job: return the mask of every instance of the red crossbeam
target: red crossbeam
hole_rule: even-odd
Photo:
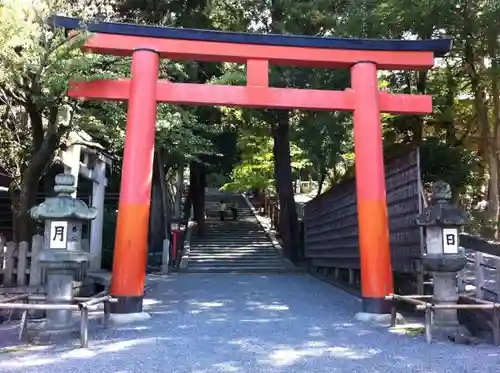
[[[310,110],[353,111],[353,90],[339,91],[281,88],[236,86],[183,83],[174,83],[160,80],[157,84],[156,98],[158,102],[174,104],[214,106],[232,106],[256,108],[297,109]],[[129,98],[130,80],[126,79],[118,80],[97,80],[89,82],[70,82],[69,96],[80,99],[90,99],[120,101],[124,101]],[[381,91],[379,95],[380,111],[385,113],[400,114],[424,114],[432,112],[432,97],[423,95],[393,94]]]
[[[160,38],[107,34],[94,34],[85,44],[83,49],[88,52],[121,56],[131,56],[134,50],[150,49],[159,53],[161,57],[176,60],[184,60],[245,63],[250,59],[264,59],[276,65],[304,66],[330,68],[347,68],[360,61],[370,61],[376,63],[378,70],[403,70],[430,69],[434,64],[434,54],[429,51],[383,51],[349,50],[321,48],[245,44]]]

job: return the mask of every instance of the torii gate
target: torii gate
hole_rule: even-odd
[[[119,299],[113,308],[112,313],[142,313],[143,286],[145,279],[152,171],[157,103],[285,109],[338,110],[353,112],[360,257],[362,286],[363,311],[370,313],[388,313],[384,297],[393,291],[380,113],[407,114],[424,114],[432,112],[432,97],[424,95],[391,94],[379,91],[377,70],[407,70],[430,69],[434,64],[434,56],[444,56],[451,47],[451,40],[430,40],[424,41],[345,39],[301,36],[237,33],[135,25],[103,22],[85,25],[93,34],[84,45],[83,51],[120,56],[132,56],[131,79],[103,80],[88,82],[72,82],[68,96],[84,99],[128,101],[128,112],[111,289],[111,295]],[[246,63],[247,85],[241,86],[176,83],[158,79],[160,59]],[[269,64],[329,68],[351,68],[351,88],[343,91],[279,88],[269,87]],[[70,29],[81,29],[82,25],[79,19],[55,16],[48,22],[55,26]]]

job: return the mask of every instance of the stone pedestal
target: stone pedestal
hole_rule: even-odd
[[[457,272],[463,269],[466,264],[466,257],[461,255],[452,255],[448,256],[440,255],[429,255],[423,258],[423,264],[425,269],[432,272],[433,276],[433,303],[437,305],[450,305],[457,304],[459,297],[457,289]],[[458,333],[462,335],[464,331],[460,327],[456,309],[435,309],[433,331],[436,336],[447,337],[453,337]]]

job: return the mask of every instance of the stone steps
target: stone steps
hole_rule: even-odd
[[[287,268],[282,265],[278,267],[270,267],[264,268],[261,266],[248,267],[234,266],[228,266],[222,267],[205,266],[203,267],[189,267],[188,272],[191,273],[245,273],[249,274],[256,273],[254,274],[271,273],[282,273],[301,272],[293,268]]]
[[[220,249],[222,250],[212,250],[208,251],[204,250],[194,250],[190,252],[190,257],[201,256],[206,256],[210,255],[214,256],[229,255],[236,256],[251,255],[255,257],[260,255],[261,256],[276,256],[276,253],[271,249],[264,251],[249,251],[251,250],[243,251],[230,251]]]
[[[204,237],[193,237],[191,241],[187,271],[197,273],[209,272],[218,273],[283,273],[293,271],[293,268],[282,259],[251,210],[241,196],[235,196],[239,205],[237,221],[232,220],[228,210],[228,218],[222,222],[216,216],[207,218],[205,233]],[[210,208],[214,208],[214,204],[221,200],[212,196],[208,201]]]

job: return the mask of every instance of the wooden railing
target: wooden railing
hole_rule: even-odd
[[[271,196],[263,196],[261,198],[260,205],[258,210],[266,216],[270,218],[271,222],[271,227],[279,232],[280,207],[277,197]],[[296,202],[295,204],[297,213],[299,219],[302,220],[304,216],[304,204]]]

